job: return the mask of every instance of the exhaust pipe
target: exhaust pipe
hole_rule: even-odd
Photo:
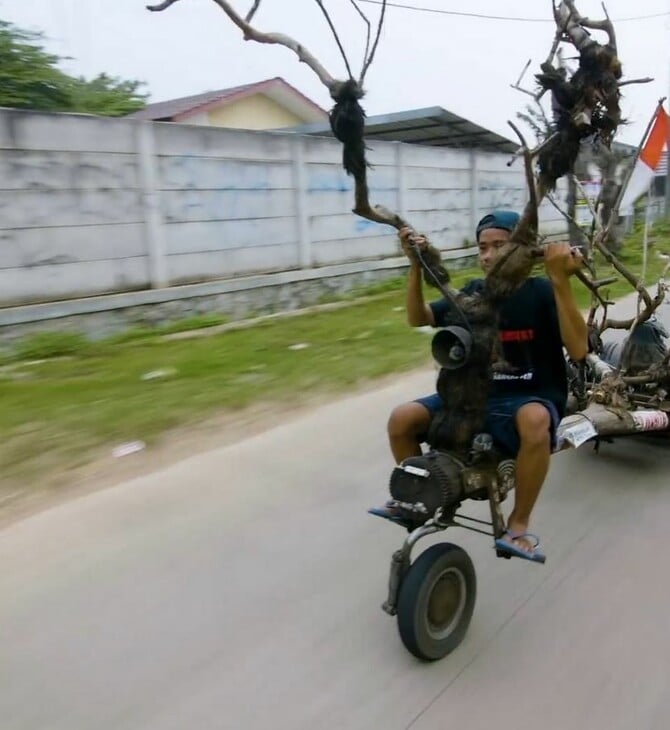
[[[654,409],[640,409],[633,411],[618,409],[614,411],[602,405],[593,403],[584,410],[563,418],[557,430],[558,446],[559,451],[570,447],[577,448],[588,441],[599,437],[603,438],[638,434],[655,431],[666,431],[670,425],[670,419],[666,411]]]

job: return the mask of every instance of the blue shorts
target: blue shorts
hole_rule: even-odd
[[[549,400],[538,397],[519,395],[490,398],[487,402],[487,412],[483,430],[491,435],[494,440],[495,445],[509,456],[516,456],[520,447],[520,441],[515,422],[516,413],[523,406],[529,403],[539,403],[545,406],[550,414],[551,421],[550,430],[552,451],[557,447],[556,431],[561,419],[556,405]],[[432,418],[442,407],[442,398],[436,393],[414,400],[428,410]]]

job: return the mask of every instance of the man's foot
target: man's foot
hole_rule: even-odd
[[[546,560],[546,555],[540,549],[540,541],[537,536],[524,530],[515,531],[507,528],[501,537],[495,540],[495,547],[499,557],[518,557],[535,562],[544,563]]]

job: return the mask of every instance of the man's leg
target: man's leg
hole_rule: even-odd
[[[421,443],[429,428],[432,417],[431,408],[440,402],[438,396],[434,395],[397,406],[392,412],[389,418],[387,428],[391,450],[397,465],[410,456],[420,456],[422,452]],[[383,506],[371,508],[368,512],[398,522],[408,527],[412,526],[392,504],[392,500],[388,500]]]
[[[398,405],[392,412],[389,419],[387,428],[390,446],[394,458],[398,464],[408,457],[421,455],[421,437],[427,433],[431,420],[431,413],[428,407],[415,401]]]
[[[516,460],[516,473],[515,504],[508,520],[508,529],[515,534],[527,532],[532,511],[549,469],[551,454],[551,417],[547,408],[540,403],[531,402],[524,405],[517,411],[515,420],[520,442],[520,447]],[[530,541],[516,538],[515,543],[524,550],[530,551],[533,547]]]

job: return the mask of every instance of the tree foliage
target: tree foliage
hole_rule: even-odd
[[[103,73],[91,80],[70,76],[57,67],[62,58],[44,50],[42,34],[21,29],[8,22],[0,20],[0,106],[5,107],[43,111],[87,113],[108,116],[121,116],[142,108],[146,102],[147,95],[141,92],[142,82],[122,80]]]

